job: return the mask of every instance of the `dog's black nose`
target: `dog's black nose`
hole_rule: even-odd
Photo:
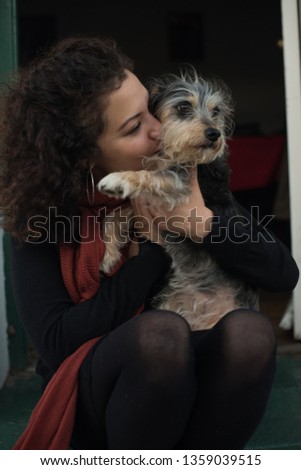
[[[218,129],[214,128],[208,128],[205,130],[205,134],[208,139],[212,142],[216,142],[221,135],[221,133]]]

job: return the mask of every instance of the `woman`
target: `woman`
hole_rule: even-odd
[[[37,367],[46,387],[23,441],[16,448],[66,448],[69,444],[80,449],[236,449],[244,447],[262,418],[270,392],[275,368],[275,339],[272,325],[262,313],[244,310],[230,312],[210,330],[192,332],[184,319],[173,312],[149,310],[149,300],[161,287],[171,262],[157,240],[157,228],[147,200],[121,201],[105,197],[95,191],[95,182],[112,170],[140,170],[143,156],[149,156],[159,149],[160,123],[149,113],[147,91],[132,71],[132,63],[111,40],[83,37],[65,39],[21,72],[7,99],[3,123],[5,135],[1,189],[4,228],[11,234],[11,251],[13,282],[17,306],[27,331],[40,357]],[[223,266],[258,287],[273,291],[290,291],[298,281],[298,269],[285,246],[272,235],[266,241],[264,228],[257,225],[248,214],[249,225],[236,225],[221,215],[218,223],[212,224],[213,213],[205,204],[195,176],[189,203],[166,215],[187,216],[193,208],[197,217],[203,216],[203,225],[190,220],[183,228],[194,241],[204,237],[204,244]],[[100,277],[98,268],[104,251],[101,235],[101,221],[104,214],[129,202],[147,224],[140,224],[138,235],[145,243],[132,242],[124,252],[122,262],[110,276]],[[229,237],[220,236],[226,226]],[[238,243],[245,234],[245,243]],[[42,433],[48,440],[39,440]]]

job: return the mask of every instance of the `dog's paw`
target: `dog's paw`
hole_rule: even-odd
[[[108,195],[108,196],[112,196],[118,198],[124,198],[128,197],[131,191],[130,185],[126,179],[122,175],[122,173],[116,173],[112,173],[108,175],[101,179],[97,185],[97,189],[101,192]]]
[[[111,273],[113,268],[117,265],[121,258],[121,254],[118,250],[118,247],[114,247],[114,248],[109,251],[109,250],[106,251],[104,257],[102,261],[99,270],[106,274],[107,274]]]

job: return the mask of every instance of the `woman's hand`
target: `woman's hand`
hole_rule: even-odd
[[[191,193],[188,203],[176,207],[171,211],[167,211],[161,207],[153,207],[151,198],[143,195],[132,200],[132,204],[135,218],[135,231],[138,236],[145,237],[156,243],[162,244],[162,231],[166,231],[171,232],[178,236],[188,237],[197,242],[202,242],[205,236],[210,233],[213,214],[211,210],[205,206],[204,200],[197,179],[197,168],[192,169],[191,188]]]

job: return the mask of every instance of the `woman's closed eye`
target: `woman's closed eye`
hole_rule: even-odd
[[[141,126],[141,123],[140,122],[136,124],[133,128],[128,131],[127,135],[129,135],[133,134],[137,132]]]

